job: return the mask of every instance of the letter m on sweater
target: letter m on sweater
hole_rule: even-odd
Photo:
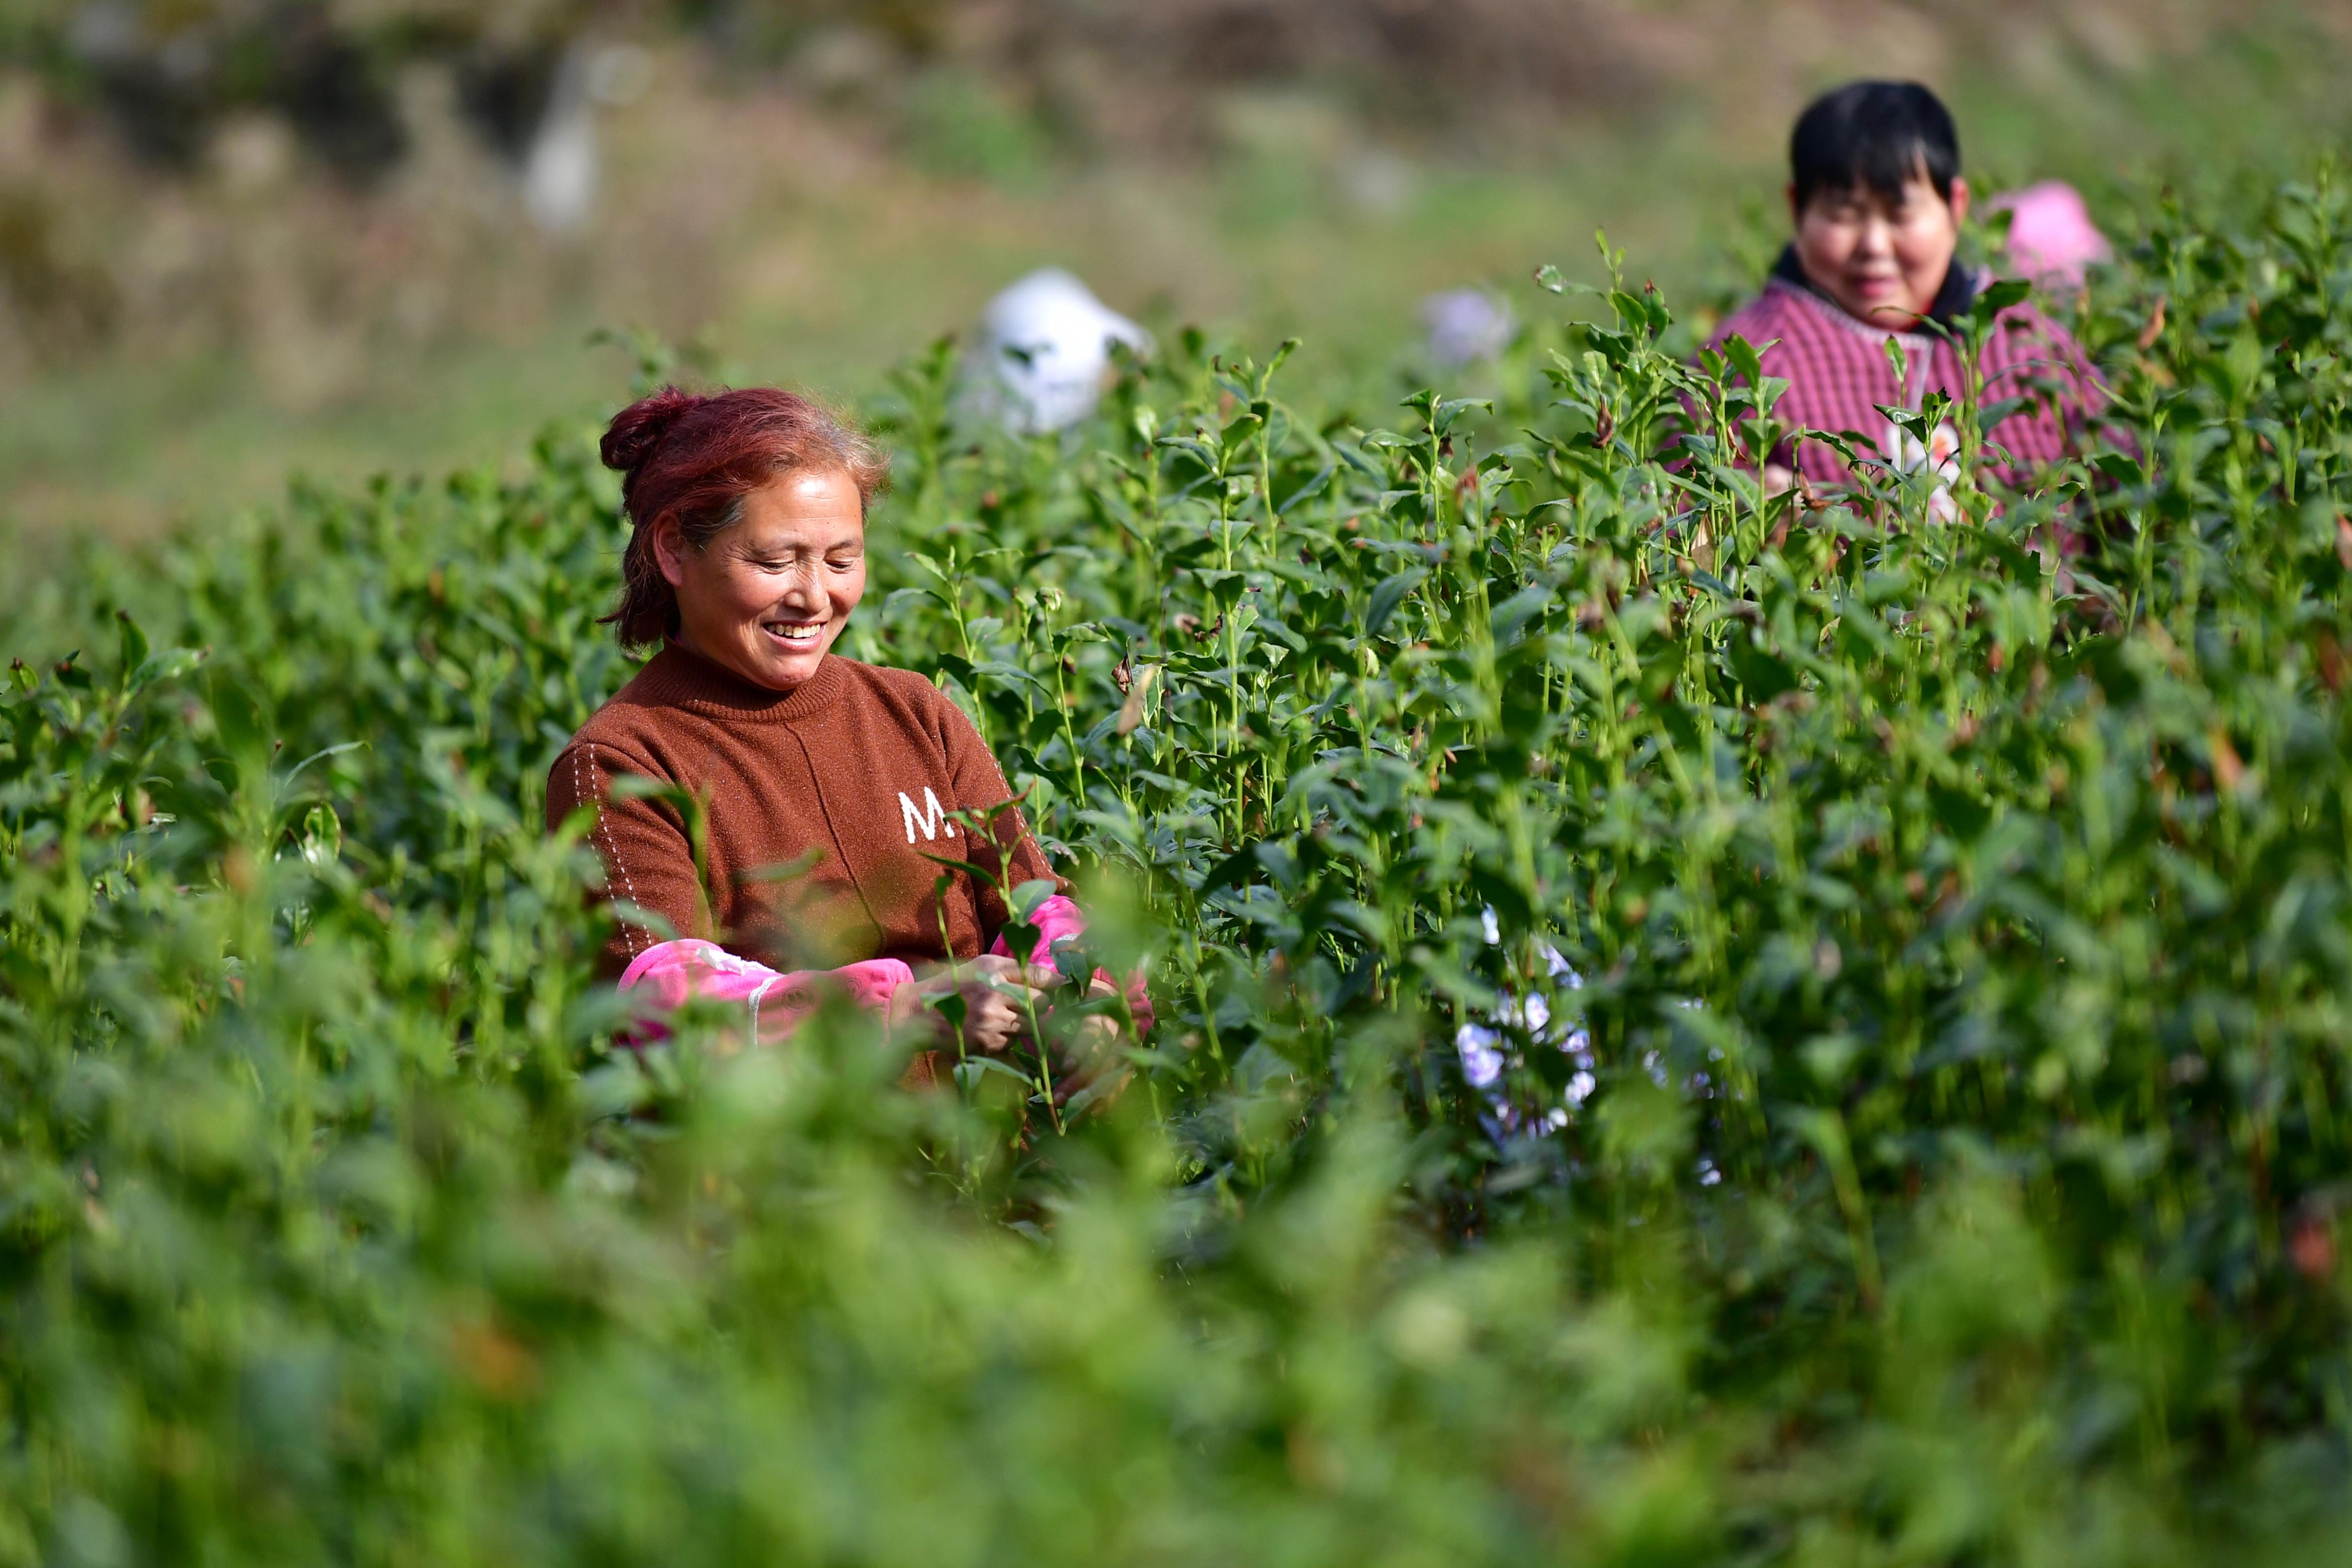
[[[901,806],[903,822],[908,845],[915,843],[919,826],[924,841],[933,841],[942,833],[950,837],[955,837],[954,826],[930,787],[922,790],[922,806],[919,807],[906,792],[898,792],[898,797]]]

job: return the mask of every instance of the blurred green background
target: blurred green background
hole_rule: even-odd
[[[216,520],[276,496],[292,472],[336,479],[502,459],[549,421],[592,417],[621,397],[631,360],[595,330],[640,328],[688,345],[691,368],[864,397],[899,357],[971,321],[996,289],[1039,263],[1071,267],[1112,306],[1161,331],[1192,321],[1255,341],[1307,340],[1298,384],[1383,403],[1412,374],[1416,301],[1435,289],[1482,283],[1541,313],[1528,272],[1546,259],[1589,278],[1596,227],[1685,303],[1721,300],[1750,280],[1771,237],[1786,125],[1810,92],[1855,73],[1918,76],[1951,97],[1979,185],[2069,178],[2116,225],[2124,190],[2284,162],[2343,133],[2352,5],[2088,0],[2067,5],[1642,0],[892,0],[876,5],[385,0],[9,0],[0,19],[0,525],[31,561],[79,536],[128,538]]]

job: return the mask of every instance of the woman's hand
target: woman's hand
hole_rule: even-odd
[[[1041,966],[1023,965],[1007,957],[989,955],[943,968],[911,985],[901,985],[891,998],[890,1016],[894,1022],[909,1021],[927,1012],[940,1037],[952,1041],[957,1030],[950,1019],[935,1011],[935,1005],[950,996],[961,996],[965,1006],[961,1033],[966,1048],[991,1054],[1001,1053],[1026,1035],[1032,1009],[1042,1005],[1042,995],[1062,981],[1057,972]]]
[[[1128,1036],[1118,1017],[1112,1013],[1095,1013],[1078,1018],[1060,1034],[1056,1057],[1063,1074],[1055,1082],[1055,1099],[1064,1104],[1110,1074],[1116,1074],[1118,1081],[1109,1085],[1103,1100],[1114,1099],[1123,1089],[1129,1071],[1119,1045]],[[1094,1003],[1118,997],[1120,990],[1099,971],[1087,984],[1081,1001]]]

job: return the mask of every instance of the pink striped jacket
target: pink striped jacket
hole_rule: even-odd
[[[1759,350],[1763,372],[1790,383],[1772,414],[1781,423],[1848,437],[1859,460],[1882,460],[1906,471],[1929,462],[1945,470],[1955,445],[1945,431],[1925,454],[1878,410],[1882,405],[1918,410],[1932,391],[1960,398],[1965,374],[1955,342],[1931,331],[1895,331],[1865,324],[1792,276],[1794,259],[1786,257],[1759,298],[1723,322],[1709,342],[1716,348],[1735,332]],[[2012,398],[2032,398],[1989,431],[1985,480],[2009,489],[2030,489],[2042,471],[2063,457],[2105,399],[2100,382],[2072,334],[2029,304],[2004,310],[1985,341],[1979,363],[1984,407]],[[1843,485],[1849,477],[1844,458],[1822,441],[1799,439],[1788,443],[1772,457],[1817,486]],[[1905,350],[1908,384],[1899,386],[1885,346],[1890,336]],[[1979,274],[1955,293],[1961,310],[1990,279]]]

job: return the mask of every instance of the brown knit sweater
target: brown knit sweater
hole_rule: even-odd
[[[1008,917],[1002,894],[968,872],[944,868],[925,855],[985,866],[1010,889],[1034,879],[1059,880],[1015,808],[995,812],[986,838],[949,819],[950,812],[1003,807],[1012,794],[998,765],[961,710],[919,675],[829,656],[805,685],[782,694],[757,687],[675,645],[656,656],[579,731],[551,769],[546,809],[551,830],[585,803],[600,805],[592,840],[607,868],[606,894],[665,917],[678,936],[708,936],[739,953],[787,970],[832,967],[868,958],[970,959],[986,952]],[[681,789],[704,802],[706,879],[698,878],[687,813],[668,800],[612,795],[620,773]],[[615,973],[660,938],[625,922],[604,958]]]

